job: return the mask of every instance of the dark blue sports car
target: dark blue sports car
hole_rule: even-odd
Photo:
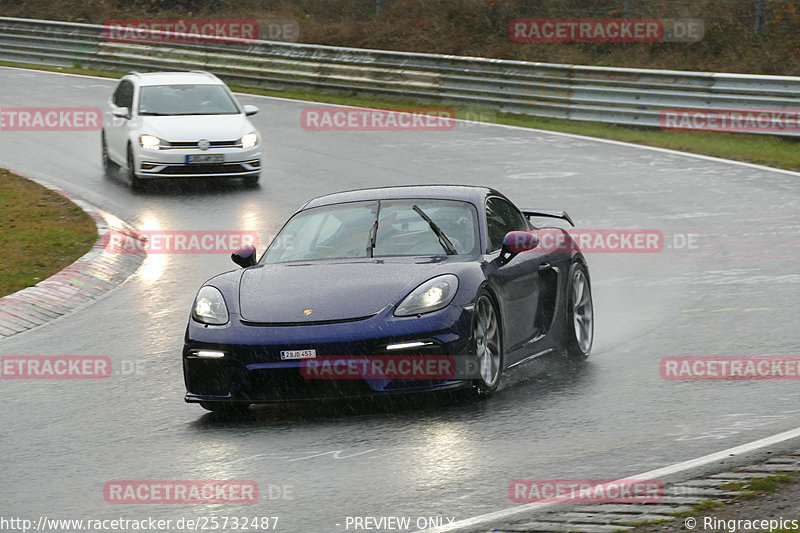
[[[495,392],[504,370],[553,351],[576,361],[588,357],[593,340],[593,311],[588,268],[580,251],[565,229],[548,228],[570,246],[542,247],[530,217],[557,217],[572,222],[565,212],[518,209],[501,193],[485,187],[435,185],[380,188],[343,192],[312,199],[291,217],[258,261],[252,245],[234,252],[231,258],[243,268],[209,279],[197,292],[186,331],[183,360],[187,402],[196,402],[210,411],[245,408],[250,404],[314,398],[339,398],[464,388],[479,396]]]

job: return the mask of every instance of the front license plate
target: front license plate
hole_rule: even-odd
[[[316,358],[316,349],[306,349],[304,350],[288,350],[280,352],[282,360],[288,360],[309,359]]]
[[[186,164],[209,163],[224,163],[224,154],[197,154],[195,155],[186,155]]]

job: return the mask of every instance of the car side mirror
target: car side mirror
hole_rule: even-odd
[[[244,111],[246,115],[246,116],[250,116],[254,115],[258,113],[259,109],[256,105],[244,105]]]
[[[520,253],[531,251],[538,246],[540,241],[537,235],[529,231],[510,231],[504,237],[500,255],[502,262],[508,262],[515,256]]]
[[[252,245],[248,245],[237,249],[231,254],[231,261],[244,268],[256,265],[256,247]]]
[[[130,119],[131,116],[130,111],[128,107],[120,107],[113,110],[112,113],[113,116],[119,118]]]

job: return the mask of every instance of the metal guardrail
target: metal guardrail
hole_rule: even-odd
[[[112,42],[104,37],[104,26],[62,22],[0,17],[0,60],[67,66],[78,65],[104,69],[177,70],[197,69],[210,70],[233,84],[271,89],[300,89],[397,95],[440,103],[448,102],[538,116],[660,128],[662,111],[672,109],[706,112],[747,109],[797,114],[800,109],[800,77],[772,76],[584,66],[336,47],[267,41],[227,42],[208,38],[198,43],[150,43]],[[793,131],[782,131],[785,117],[768,119],[772,127],[763,128],[763,133],[800,137],[800,128],[795,121]]]

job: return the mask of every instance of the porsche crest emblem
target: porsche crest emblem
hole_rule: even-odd
[[[304,309],[303,314],[305,316],[307,316],[313,313],[313,309],[314,308]]]

